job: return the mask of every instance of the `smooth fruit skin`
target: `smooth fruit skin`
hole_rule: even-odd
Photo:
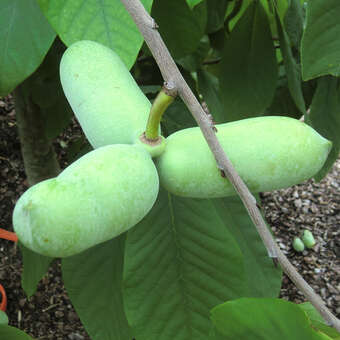
[[[295,237],[293,241],[293,244],[292,244],[295,251],[299,252],[303,252],[305,248],[304,244],[300,238],[299,237]]]
[[[291,118],[279,116],[271,116],[246,119],[216,126],[218,131],[216,135],[224,150],[239,174],[248,187],[253,192],[269,191],[291,186],[310,178],[320,170],[326,159],[331,147],[331,143],[306,124]],[[156,160],[161,184],[170,192],[180,196],[198,198],[215,198],[228,196],[236,194],[229,180],[222,177],[215,160],[199,128],[196,127],[178,131],[167,138],[165,152]]]
[[[64,170],[58,177],[41,182],[31,187],[21,197],[14,208],[13,220],[14,229],[19,239],[25,246],[42,255],[54,257],[64,257],[76,254],[88,248],[117,236],[137,224],[148,212],[152,207],[158,194],[159,184],[157,171],[149,154],[142,148],[138,146],[116,144],[99,148],[83,156]]]
[[[313,234],[308,230],[304,230],[303,237],[302,235],[302,240],[304,244],[307,248],[313,248],[316,243]]]
[[[63,89],[66,96],[81,126],[91,145],[95,148],[111,144],[133,144],[145,130],[148,117],[151,106],[150,102],[140,89],[122,61],[112,50],[96,42],[83,40],[73,43],[65,52],[60,63],[60,76]]]

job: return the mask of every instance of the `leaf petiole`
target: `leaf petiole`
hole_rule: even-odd
[[[149,116],[146,128],[145,134],[145,138],[149,140],[157,140],[159,137],[159,127],[163,114],[167,108],[173,101],[177,94],[175,91],[172,91],[172,87],[165,83],[161,90],[156,97],[152,105]]]

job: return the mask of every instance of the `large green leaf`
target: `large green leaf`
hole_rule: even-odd
[[[125,234],[89,249],[82,253],[62,260],[62,273],[65,286],[72,303],[85,328],[93,340],[131,340],[132,336],[124,313],[123,306],[121,286],[123,266],[123,258]]]
[[[217,31],[222,28],[223,28],[227,9],[230,2],[227,0],[207,0],[208,19],[206,31],[207,33],[211,33]]]
[[[340,76],[340,19],[340,1],[336,0],[314,0],[308,1],[307,12],[307,24],[303,35],[301,51],[303,80],[306,80],[328,74],[336,76]]]
[[[21,283],[24,290],[27,296],[30,297],[36,292],[37,286],[39,282],[46,273],[51,263],[55,259],[48,257],[42,256],[32,251],[25,247],[20,243],[20,248],[22,253],[23,263],[23,270],[21,278]]]
[[[338,332],[333,328],[327,325],[324,320],[320,314],[310,302],[305,302],[297,305],[304,310],[307,314],[314,328],[321,331],[326,334],[330,337],[337,340],[340,340],[340,333]]]
[[[177,64],[179,64],[185,69],[190,72],[196,72],[198,68],[200,68],[210,49],[210,45],[208,37],[204,35],[201,40],[196,50],[192,53],[181,58],[176,60]]]
[[[275,91],[277,79],[277,63],[269,25],[265,11],[260,2],[252,2],[242,16],[225,42],[219,77],[220,83],[220,96],[222,99],[227,120],[230,121],[256,116],[263,113],[264,109],[269,106],[272,101]]]
[[[309,320],[305,313],[295,304],[284,300],[265,298],[261,299],[251,298],[243,298],[236,300],[227,302],[212,309],[211,314],[211,318],[215,327],[222,336],[216,339],[221,339],[232,340],[236,339],[245,340],[305,340],[332,340],[325,335],[321,335],[312,328]]]
[[[22,331],[14,327],[6,325],[0,325],[0,339],[3,340],[34,340],[34,339]]]
[[[73,116],[72,110],[65,96],[61,86],[59,74],[59,66],[62,55],[65,50],[65,47],[58,38],[57,38],[52,45],[43,62],[27,81],[29,82],[26,87],[29,93],[28,95],[32,97],[32,101],[40,108],[44,125],[44,131],[49,139],[54,139],[68,126]]]
[[[192,9],[197,5],[203,1],[204,0],[186,0],[187,3],[190,8]]]
[[[284,23],[286,31],[291,42],[294,47],[299,48],[302,35],[303,31],[303,13],[302,6],[299,0],[290,0],[290,4],[288,9],[284,18]]]
[[[152,15],[159,26],[159,31],[172,55],[175,59],[180,58],[195,51],[198,46],[200,40],[204,34],[206,22],[206,17],[195,15],[195,12],[201,5],[206,5],[203,3],[195,7],[195,11],[191,11],[186,1],[180,0],[156,0],[152,9]]]
[[[315,177],[317,180],[321,180],[328,172],[338,157],[340,150],[340,91],[339,80],[331,76],[327,76],[319,79],[317,88],[312,102],[310,114],[309,116],[311,125],[322,135],[333,142],[333,147],[323,167]]]
[[[215,206],[226,226],[236,240],[244,256],[248,287],[248,297],[278,297],[280,292],[282,280],[282,271],[274,265],[273,260],[269,257],[266,249],[242,202],[238,196],[212,200]],[[256,276],[256,284],[253,283]]]
[[[199,69],[197,72],[197,76],[198,86],[199,90],[203,97],[203,99],[207,104],[210,113],[213,117],[215,123],[217,124],[226,122],[228,118],[224,113],[224,109],[221,101],[219,89],[219,79],[209,72],[203,69]]]
[[[55,38],[55,33],[41,12],[35,0],[1,0],[0,5],[0,96],[6,95],[11,91],[37,69]]]
[[[59,35],[63,42],[68,46],[74,42],[80,40],[92,40],[103,44],[109,47],[115,51],[129,68],[134,64],[138,53],[143,43],[143,39],[135,24],[129,14],[124,7],[120,0],[38,0],[43,11],[51,24]],[[152,0],[141,0],[147,11],[151,11]]]
[[[226,30],[230,33],[233,29],[237,23],[244,14],[248,7],[253,1],[254,0],[235,0],[232,5],[228,6],[227,10],[227,14],[225,20],[225,24]]]
[[[174,197],[161,189],[157,202],[151,211],[144,220],[128,232],[126,246],[124,272],[124,298],[126,313],[130,324],[134,327],[136,339],[179,340],[206,339],[210,328],[209,311],[212,307],[222,302],[245,295],[246,290],[243,260],[239,247],[217,214],[211,201]]]
[[[288,82],[286,74],[284,65],[280,65],[279,70],[279,77],[277,87],[275,93],[274,98],[270,106],[266,109],[265,114],[268,115],[278,115],[289,116],[300,120],[301,114],[300,110],[297,107],[290,93],[288,86]]]
[[[306,115],[306,108],[302,90],[301,79],[301,75],[300,68],[295,59],[293,55],[289,38],[287,33],[278,14],[277,13],[276,18],[280,44],[280,50],[281,50],[285,67],[289,90],[294,101],[296,105],[302,114]]]
[[[191,127],[196,126],[196,122],[188,109],[181,99],[177,98],[167,109],[165,114],[162,118],[162,131],[164,136],[167,136],[177,131],[182,129]]]

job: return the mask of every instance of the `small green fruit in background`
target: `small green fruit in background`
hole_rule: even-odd
[[[319,171],[323,165],[331,148],[331,142],[324,138],[309,126],[295,119],[279,116],[268,116],[241,120],[216,126],[218,131],[216,135],[224,150],[238,173],[251,191],[256,192],[270,191],[291,186],[309,179]],[[166,138],[166,149],[156,161],[161,183],[169,192],[180,196],[202,198],[214,198],[235,195],[236,193],[228,179],[222,177],[215,160],[199,128],[195,127],[178,131]]]
[[[302,238],[302,240],[304,244],[307,248],[312,248],[316,243],[313,234],[308,230],[304,230]]]
[[[302,241],[299,237],[295,237],[293,241],[293,249],[294,247],[295,251],[300,252],[304,251],[305,247],[303,242]]]
[[[22,195],[15,207],[13,215],[13,225],[19,239],[26,247],[45,256],[58,257],[64,257],[76,254],[90,247],[113,238],[124,232],[139,222],[151,209],[158,195],[159,185],[157,170],[149,154],[140,146],[115,144],[99,148],[85,155],[69,166],[56,178],[46,180],[31,187]]]
[[[82,128],[90,143],[95,148],[111,144],[133,144],[144,131],[146,126],[151,105],[148,99],[142,92],[124,64],[112,50],[98,43],[84,40],[73,43],[65,52],[60,63],[60,74],[63,90]]]

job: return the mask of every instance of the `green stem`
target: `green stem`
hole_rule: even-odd
[[[159,137],[159,127],[161,120],[163,114],[167,108],[174,100],[174,96],[167,93],[168,91],[163,87],[156,97],[152,105],[149,116],[147,124],[145,133],[145,137],[149,140],[157,140]]]

